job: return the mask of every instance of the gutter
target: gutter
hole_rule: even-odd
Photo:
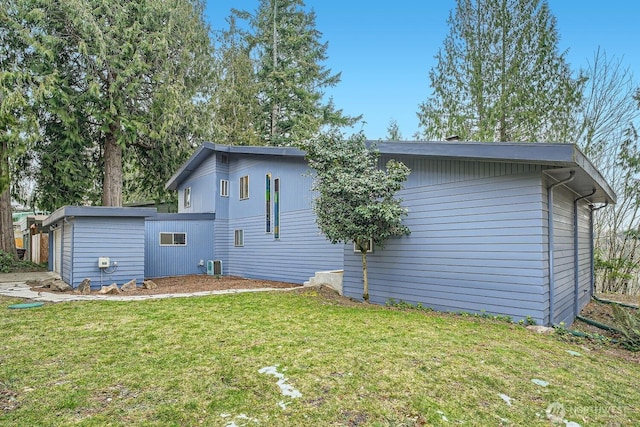
[[[574,218],[573,223],[574,227],[574,317],[579,316],[579,292],[580,288],[579,273],[579,237],[578,214],[578,203],[579,201],[592,196],[596,193],[596,189],[594,187],[590,193],[579,197],[574,200],[573,209]],[[591,228],[590,229],[590,237],[593,234]],[[593,226],[590,222],[590,227]]]
[[[549,280],[549,325],[554,325],[555,294],[554,265],[554,229],[553,222],[554,218],[553,211],[553,190],[559,186],[565,184],[574,180],[575,176],[575,170],[571,170],[569,177],[564,180],[556,182],[547,188],[548,192],[548,258]]]

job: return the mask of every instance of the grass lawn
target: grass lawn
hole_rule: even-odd
[[[479,318],[396,310],[364,305],[345,306],[311,289],[305,292],[260,293],[128,302],[99,301],[52,304],[20,311],[6,308],[17,300],[0,297],[0,425],[33,426],[75,425],[88,426],[168,426],[411,426],[416,425],[549,426],[546,410],[581,425],[638,425],[640,418],[640,364],[608,354],[603,350],[556,336],[540,336],[516,325]],[[533,379],[549,382],[547,387],[533,383]],[[271,374],[258,371],[276,365]],[[272,374],[285,374],[281,380]]]

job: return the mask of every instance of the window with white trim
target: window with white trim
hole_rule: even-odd
[[[187,187],[184,189],[183,198],[183,207],[185,208],[189,208],[191,205],[191,187]]]
[[[240,183],[239,196],[240,200],[248,199],[249,197],[249,175],[240,177]]]
[[[220,182],[220,196],[224,197],[228,197],[229,195],[229,181],[224,179],[221,179]]]
[[[182,232],[160,232],[160,246],[186,246],[186,233]]]
[[[244,230],[242,229],[238,229],[234,230],[234,246],[237,247],[243,247],[244,245]]]
[[[367,244],[366,251],[368,253],[372,253],[373,251],[373,240],[371,239],[370,238]],[[360,253],[360,249],[357,246],[355,242],[353,244],[353,252],[356,253]]]

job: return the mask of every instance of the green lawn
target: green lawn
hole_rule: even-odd
[[[73,425],[224,426],[408,426],[417,425],[548,426],[547,407],[580,425],[632,425],[640,420],[640,365],[556,336],[540,336],[516,325],[477,318],[386,309],[382,307],[338,305],[312,290],[303,293],[281,292],[127,302],[83,302],[52,304],[29,310],[8,310],[16,300],[0,298],[0,425],[43,426]],[[303,394],[297,398],[283,396],[275,376],[257,371],[274,365],[288,379],[281,383]],[[549,382],[547,388],[533,383],[532,378]],[[512,399],[509,406],[500,393]]]

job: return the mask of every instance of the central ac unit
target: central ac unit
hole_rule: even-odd
[[[207,263],[207,275],[213,275],[218,276],[222,275],[222,261],[220,260],[208,260]]]

